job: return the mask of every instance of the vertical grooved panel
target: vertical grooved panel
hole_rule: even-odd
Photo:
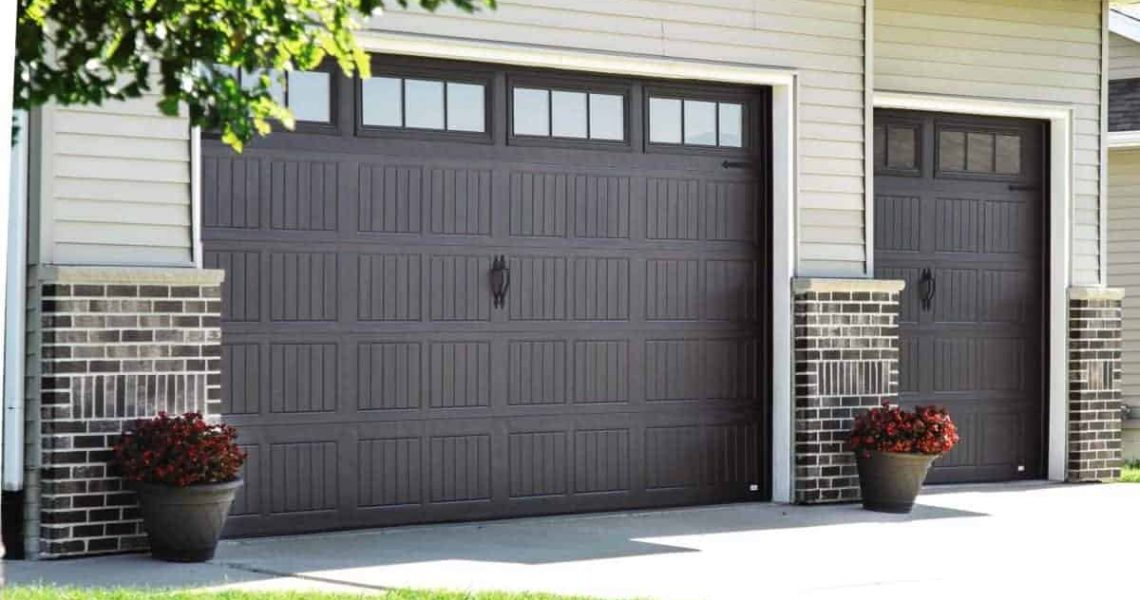
[[[568,276],[566,259],[561,257],[535,256],[510,256],[507,263],[510,269],[511,283],[508,291],[507,308],[510,320],[566,320],[569,314],[568,305]]]
[[[629,401],[629,381],[631,366],[629,358],[629,342],[625,340],[576,340],[574,344],[573,366],[574,372],[573,387],[574,403],[620,403]]]
[[[421,404],[421,344],[414,342],[385,342],[381,343],[363,343],[358,346],[357,390],[359,395],[358,408],[362,410],[419,408]]]
[[[488,501],[491,495],[491,479],[490,436],[486,435],[435,436],[430,441],[431,453],[431,502]]]
[[[509,493],[512,498],[558,495],[567,493],[567,466],[566,433],[559,431],[553,432],[523,432],[510,434],[508,442],[509,462]]]
[[[624,492],[630,490],[630,435],[627,429],[596,429],[575,431],[574,491],[580,493]]]
[[[421,440],[413,437],[362,439],[358,445],[358,466],[357,479],[358,491],[357,506],[362,507],[401,506],[422,503],[422,475]]]
[[[645,310],[646,318],[650,320],[696,320],[700,315],[699,307],[700,299],[699,260],[650,259],[646,261]]]
[[[553,404],[562,404],[566,402],[567,392],[567,360],[566,343],[562,341],[511,341],[508,346],[509,358],[508,403],[514,405]]]
[[[694,426],[672,426],[668,427],[648,427],[645,431],[645,479],[647,489],[685,488],[698,486],[700,482],[701,464],[701,444],[699,427]]]
[[[337,319],[338,276],[337,269],[337,257],[336,253],[296,252],[275,252],[270,255],[270,289],[271,321],[332,321]]]
[[[746,323],[756,319],[758,307],[758,298],[757,291],[758,275],[756,262],[748,260],[710,260],[705,262],[705,318],[713,320],[732,321]]]
[[[695,179],[676,179],[650,178],[647,181],[646,198],[646,237],[650,239],[671,240],[700,240],[700,235],[701,214],[700,181]]]
[[[430,230],[433,234],[456,235],[491,235],[492,178],[489,170],[441,168],[433,168],[426,173],[424,185],[430,213]]]
[[[431,301],[430,318],[434,321],[485,321],[490,319],[491,297],[488,276],[491,262],[489,258],[474,256],[432,256],[430,263],[429,296]]]
[[[222,413],[227,414],[255,414],[260,412],[261,384],[261,364],[260,345],[255,343],[227,343],[222,345]]]
[[[272,444],[270,448],[270,480],[269,492],[271,512],[277,514],[329,510],[336,509],[338,494],[337,443],[329,441],[299,442]]]
[[[417,321],[422,319],[421,255],[393,254],[380,255],[363,255],[359,257],[359,272],[357,286],[359,298],[359,319],[365,321]]]
[[[574,282],[572,287],[574,303],[574,318],[578,320],[626,320],[629,316],[629,260],[625,258],[582,257],[574,260]]]
[[[337,227],[337,167],[335,163],[308,161],[293,161],[271,160],[266,163],[270,173],[269,195],[267,199],[270,209],[270,228],[278,230],[317,231],[335,231]]]
[[[645,392],[647,400],[689,400],[701,398],[705,390],[700,340],[689,340],[650,340],[645,343]]]
[[[756,237],[758,213],[757,205],[758,199],[755,184],[738,182],[706,182],[705,211],[706,239],[720,241],[754,241]]]
[[[429,345],[430,357],[429,383],[430,387],[430,407],[435,408],[450,408],[483,407],[490,405],[491,368],[490,344],[485,342],[434,342]]]
[[[261,253],[256,251],[209,251],[204,254],[204,267],[212,269],[220,269],[225,271],[225,277],[222,283],[222,319],[228,322],[259,321],[261,317]]]
[[[270,410],[275,413],[331,412],[337,409],[338,383],[336,344],[300,343],[272,343],[269,348],[270,364]]]
[[[573,177],[574,219],[574,236],[581,238],[628,238],[630,222],[630,179],[626,177],[587,175],[578,175]]]
[[[357,230],[362,232],[379,233],[418,233],[422,231],[423,183],[422,168],[365,164],[360,166],[359,181]]]

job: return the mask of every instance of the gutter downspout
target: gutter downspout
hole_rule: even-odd
[[[29,122],[26,111],[17,111],[15,121],[20,130],[11,158],[9,216],[7,231],[7,264],[5,284],[6,302],[4,306],[3,373],[3,409],[1,419],[3,441],[0,487],[3,491],[18,491],[23,488],[24,472],[24,379],[26,264],[28,144]]]

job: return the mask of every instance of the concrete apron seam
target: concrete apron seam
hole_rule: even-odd
[[[389,592],[398,589],[393,587],[387,586],[368,584],[312,575],[248,566],[237,562],[222,562],[210,561],[209,564],[230,568],[254,574],[299,579],[340,586],[349,587],[372,591]]]

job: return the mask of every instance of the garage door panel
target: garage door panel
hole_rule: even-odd
[[[1044,387],[1042,317],[1044,204],[1039,169],[1027,161],[1003,166],[1008,171],[995,175],[993,154],[985,154],[971,166],[959,144],[952,174],[923,163],[916,172],[903,177],[880,168],[876,175],[876,262],[880,267],[878,276],[905,279],[900,320],[900,398],[903,405],[944,405],[959,426],[962,443],[934,464],[930,482],[996,481],[1039,476],[1043,471]],[[922,122],[924,144],[935,144],[935,131],[942,122],[954,122],[958,140],[993,141],[992,128],[1017,131],[1022,145],[1041,162],[1041,124],[1026,121],[977,119],[920,113],[876,112],[876,123]],[[928,147],[924,155],[937,157],[941,147]],[[924,271],[933,277],[924,282]]]
[[[258,534],[762,498],[764,493],[766,371],[766,249],[763,171],[759,149],[676,148],[653,154],[640,148],[528,140],[524,148],[507,139],[452,141],[444,131],[418,141],[413,133],[356,135],[360,125],[342,124],[339,135],[280,134],[255,143],[236,159],[218,141],[205,142],[204,187],[206,265],[227,270],[224,288],[223,402],[226,421],[241,427],[252,461],[228,534]],[[505,256],[511,279],[502,307],[493,303],[490,270],[497,256]]]

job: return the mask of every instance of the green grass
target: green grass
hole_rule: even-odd
[[[348,600],[367,599],[398,600],[591,600],[584,597],[557,596],[548,594],[530,593],[426,591],[422,590],[395,590],[385,593],[369,594],[287,591],[217,591],[77,588],[6,586],[2,595],[4,600],[222,600]]]
[[[1122,474],[1121,481],[1129,483],[1140,483],[1140,461],[1130,461],[1125,464]]]

